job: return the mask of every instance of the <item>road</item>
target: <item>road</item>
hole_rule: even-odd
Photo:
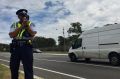
[[[91,62],[87,63],[83,60],[81,60],[77,62],[70,62],[68,56],[63,54],[57,54],[41,53],[37,53],[35,54],[34,55],[34,74],[45,79],[120,79],[120,67],[118,66],[111,66],[108,62],[104,61],[103,63],[103,61],[93,60]],[[10,55],[9,53],[0,53],[0,63],[2,64],[9,65],[9,61]]]

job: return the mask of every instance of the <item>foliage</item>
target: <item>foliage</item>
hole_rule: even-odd
[[[69,44],[71,44],[69,38],[65,38],[61,36],[59,36],[58,39],[58,46],[61,51],[65,50],[64,51],[66,50],[67,52],[68,50],[71,45]]]
[[[68,38],[70,42],[71,45],[77,38],[78,40],[78,38],[81,34],[82,33],[82,29],[81,28],[82,24],[78,22],[74,22],[76,23],[71,23],[71,27],[69,28],[67,32],[68,32],[69,36],[71,33],[72,35],[68,37]]]
[[[9,45],[8,44],[4,44],[0,43],[0,51],[5,52],[9,51]]]
[[[64,36],[59,36],[58,39],[58,45],[61,50],[68,50],[72,44],[77,38],[78,40],[78,38],[82,32],[81,28],[82,24],[78,22],[74,22],[76,23],[71,23],[71,27],[69,28],[67,32],[68,32],[69,36],[70,34],[72,35],[66,38],[62,37]]]
[[[52,38],[39,37],[35,37],[33,41],[33,44],[35,48],[39,48],[52,47],[56,46],[56,41]]]
[[[72,33],[73,35],[73,33],[79,36],[82,32],[81,28],[82,24],[78,22],[74,23],[71,23],[71,26],[67,32],[70,34]]]

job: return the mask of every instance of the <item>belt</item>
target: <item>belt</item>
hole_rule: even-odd
[[[13,44],[17,46],[30,45],[32,45],[32,40],[19,39],[15,40],[17,39],[13,39],[12,41],[12,45]]]

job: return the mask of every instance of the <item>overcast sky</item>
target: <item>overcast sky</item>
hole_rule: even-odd
[[[85,30],[91,29],[97,26],[98,27],[100,27],[104,25],[109,23],[111,24],[116,23],[114,22],[120,23],[120,17],[119,19],[120,13],[120,1],[118,0],[0,0],[0,43],[9,43],[11,40],[8,35],[10,28],[11,24],[14,22],[18,21],[18,19],[15,13],[18,9],[26,9],[29,11],[30,19],[34,24],[35,22],[37,33],[38,31],[37,36],[43,36],[49,38],[54,38],[56,41],[58,37],[63,35],[62,32],[63,26],[65,29],[65,36],[67,37],[68,35],[66,31],[67,31],[70,26],[70,23],[75,22],[80,22],[82,25],[82,29]]]

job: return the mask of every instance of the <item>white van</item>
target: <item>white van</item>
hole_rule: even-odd
[[[104,59],[109,59],[110,63],[114,65],[119,65],[120,63],[120,24],[110,24],[112,25],[107,25],[103,27],[96,28],[83,32],[79,38],[77,39],[69,50],[69,51],[68,55],[71,61],[77,61],[77,59],[83,58],[87,61],[90,61],[91,58]]]

